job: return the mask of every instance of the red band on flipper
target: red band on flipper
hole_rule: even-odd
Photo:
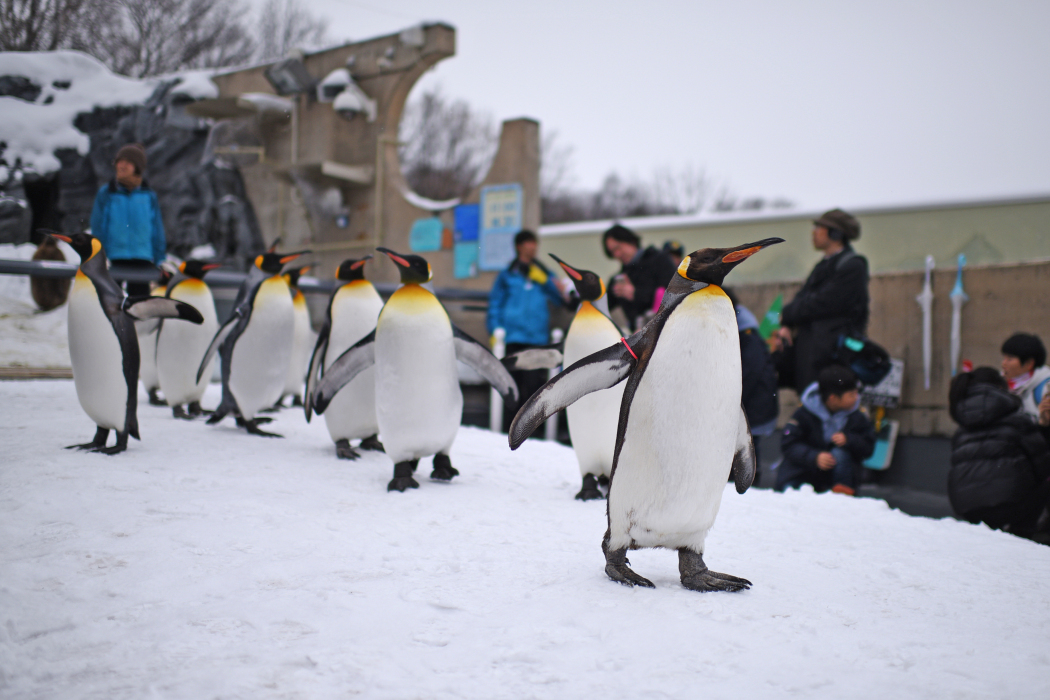
[[[631,348],[624,337],[621,337],[621,341],[635,360],[637,361],[639,359],[635,353]]]

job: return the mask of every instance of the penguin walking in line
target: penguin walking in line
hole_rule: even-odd
[[[195,381],[200,381],[217,351],[221,356],[222,400],[206,423],[215,425],[231,412],[249,433],[267,437],[283,437],[258,428],[263,419],[255,417],[259,411],[273,405],[281,395],[284,388],[293,345],[294,313],[291,293],[287,282],[280,273],[283,266],[306,252],[289,254],[266,253],[257,257],[254,263],[256,268],[267,275],[254,284],[245,294],[229,320],[217,331],[201,360]]]
[[[78,399],[86,413],[97,425],[96,435],[90,443],[68,446],[112,455],[126,450],[129,435],[139,440],[137,418],[137,392],[140,360],[135,321],[162,318],[187,320],[196,324],[202,323],[203,317],[192,305],[161,297],[127,297],[108,272],[106,255],[99,240],[83,232],[68,236],[52,233],[53,237],[69,243],[82,259],[69,298],[68,332],[71,361]],[[105,447],[110,430],[117,431],[115,446]]]
[[[627,549],[665,548],[678,550],[681,580],[684,587],[700,591],[738,591],[751,587],[746,579],[710,571],[703,560],[705,537],[716,519],[727,478],[731,473],[739,494],[749,488],[755,475],[754,450],[747,420],[741,405],[741,363],[735,312],[720,284],[733,267],[764,248],[784,241],[775,237],[726,249],[700,249],[685,258],[670,282],[657,314],[636,334],[580,360],[550,381],[528,400],[513,420],[508,441],[515,450],[545,418],[583,396],[627,380],[621,404],[607,508],[608,526],[602,544],[608,577],[624,585],[653,587],[652,583],[628,568]]]
[[[286,271],[283,275],[289,286],[293,301],[294,321],[292,350],[282,395],[274,406],[275,410],[283,407],[282,402],[285,396],[293,396],[292,406],[302,406],[304,386],[311,348],[313,344],[310,315],[305,296],[298,286],[299,277],[310,269],[309,265]]]
[[[188,260],[180,264],[178,271],[167,284],[165,297],[191,304],[200,312],[204,320],[200,326],[161,323],[157,333],[156,367],[160,386],[175,418],[191,420],[204,413],[199,403],[212,375],[212,364],[207,367],[199,380],[195,380],[199,358],[203,355],[219,327],[213,296],[203,277],[208,270],[218,268],[219,264],[208,264],[198,260]]]
[[[136,322],[135,327],[138,340],[140,360],[139,378],[148,394],[149,404],[155,406],[168,406],[165,395],[162,399],[158,393],[160,386],[156,360],[157,340],[160,321],[156,319]],[[151,296],[165,297],[168,283],[173,275],[168,266],[170,264],[166,262],[160,266],[161,278],[159,285],[150,291]]]
[[[376,248],[388,256],[400,269],[402,285],[384,305],[374,330],[352,346],[331,364],[318,384],[313,399],[315,412],[322,415],[338,392],[365,369],[375,366],[375,395],[377,423],[387,453],[395,463],[393,479],[388,483],[388,491],[402,491],[420,486],[412,476],[421,457],[434,455],[431,479],[448,481],[459,474],[450,462],[449,451],[460,426],[463,401],[456,365],[457,359],[471,366],[509,400],[517,400],[517,389],[512,377],[488,349],[452,324],[446,311],[434,294],[422,286],[432,278],[432,270],[425,259],[415,255],[402,256],[385,248]]]
[[[304,407],[307,423],[312,418],[312,396],[321,377],[340,355],[375,329],[383,302],[375,288],[364,276],[364,265],[372,256],[368,255],[363,258],[345,260],[338,269],[336,276],[343,284],[332,292],[327,309],[325,322],[319,333],[307,376],[307,393]],[[337,458],[355,460],[361,455],[350,445],[350,439],[361,439],[359,449],[384,451],[383,444],[379,442],[375,400],[375,369],[370,367],[361,372],[333,397],[324,414],[329,433],[336,446]]]

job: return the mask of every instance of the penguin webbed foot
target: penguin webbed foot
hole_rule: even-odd
[[[292,407],[298,407],[303,408],[304,404],[301,396],[294,394],[292,402]]]
[[[349,439],[341,439],[335,442],[337,458],[349,460],[355,460],[360,457],[360,453],[355,450],[350,444]]]
[[[385,453],[385,449],[382,443],[378,439],[377,433],[363,439],[359,445],[358,448],[362,450],[375,451]]]
[[[168,406],[167,401],[160,397],[156,388],[148,389],[149,404],[155,406]]]
[[[194,420],[195,416],[184,409],[182,405],[176,405],[172,407],[173,417],[177,419],[188,420]]]
[[[589,473],[583,476],[581,490],[575,495],[575,499],[583,501],[604,499],[606,497],[598,487],[600,481],[593,475]]]
[[[433,468],[430,477],[431,479],[443,481],[449,481],[460,473],[452,466],[449,456],[440,453],[435,455],[433,462]]]
[[[680,548],[679,553],[679,566],[682,585],[688,589],[703,592],[719,591],[734,592],[750,589],[751,582],[745,579],[722,573],[711,571],[703,561],[702,555],[686,548]]]
[[[412,476],[418,464],[418,459],[396,463],[394,469],[394,478],[388,483],[387,492],[396,491],[403,492],[409,488],[419,488],[419,483]]]
[[[257,416],[252,421],[256,426],[271,423],[274,419],[270,417]],[[245,421],[239,414],[235,419],[237,427],[248,428],[248,421]]]
[[[250,421],[245,421],[245,429],[254,436],[260,436],[266,438],[282,438],[286,436],[280,436],[275,432],[268,432],[259,428],[258,424],[261,422],[257,418]]]
[[[654,584],[646,578],[642,577],[629,568],[629,561],[626,556],[627,548],[621,548],[613,551],[608,548],[608,536],[603,541],[602,546],[607,562],[605,569],[607,576],[614,581],[629,587],[638,586],[655,588]]]
[[[89,450],[93,451],[104,448],[110,431],[99,427],[94,438],[91,442],[87,443],[71,445],[64,448],[65,449]]]
[[[187,411],[190,416],[195,417],[203,415],[210,416],[215,412],[213,411],[203,409],[199,402],[192,402],[187,406]]]

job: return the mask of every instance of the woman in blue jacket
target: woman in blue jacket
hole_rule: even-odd
[[[152,270],[166,256],[166,239],[157,195],[142,178],[146,163],[146,152],[141,144],[129,144],[119,150],[115,159],[116,178],[100,189],[95,200],[91,218],[91,232],[102,244],[108,258],[120,267],[147,270]],[[127,282],[127,293],[132,296],[149,295],[149,282]]]

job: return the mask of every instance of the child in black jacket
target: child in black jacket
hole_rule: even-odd
[[[984,522],[994,529],[1005,529],[1020,536],[1034,537],[1039,516],[1047,505],[1050,492],[1050,450],[1035,421],[1025,412],[1020,398],[1010,393],[1005,379],[992,367],[979,367],[971,372],[958,375],[952,381],[949,396],[950,415],[960,427],[952,439],[952,453],[948,487],[951,506],[960,517],[974,523]]]
[[[848,495],[855,495],[858,482],[858,473],[863,461],[873,454],[876,439],[873,425],[860,407],[857,377],[849,368],[833,365],[821,370],[816,382],[807,387],[802,396],[802,406],[795,412],[782,433],[781,446],[783,459],[777,470],[776,490],[782,491],[789,487],[798,488],[804,483],[810,483],[818,493],[830,490]]]

